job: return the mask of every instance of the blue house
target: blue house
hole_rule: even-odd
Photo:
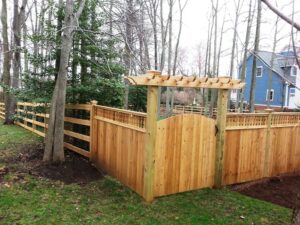
[[[300,90],[296,87],[300,87],[300,72],[295,59],[294,54],[289,48],[279,53],[275,53],[264,51],[259,51],[256,55],[257,59],[256,78],[255,100],[255,104],[256,108],[266,108],[268,101],[268,96],[270,99],[270,106],[273,108],[278,108],[282,107],[292,109],[300,107]],[[249,104],[250,98],[251,81],[252,73],[253,54],[249,54],[247,59],[246,74],[245,82],[246,82],[244,99],[246,104]],[[269,84],[269,76],[270,72],[272,77],[272,81],[271,90],[268,89]],[[271,69],[271,62],[273,56],[274,57],[273,66]],[[242,65],[239,68],[239,79],[240,77]]]

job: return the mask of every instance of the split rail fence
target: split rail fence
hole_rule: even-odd
[[[147,125],[147,114],[125,110],[101,106],[94,104],[87,104],[83,105],[66,105],[65,129],[66,140],[65,147],[82,155],[89,158],[99,169],[116,178],[145,198],[145,186],[150,184],[153,188],[153,196],[155,197],[207,187],[215,187],[215,178],[217,174],[216,145],[216,136],[219,131],[216,127],[216,120],[197,114],[181,114],[155,121],[155,150],[152,156],[154,160],[154,178],[153,183],[146,183],[145,174],[147,159],[146,145]],[[246,114],[230,113],[226,115],[224,158],[221,168],[222,185],[226,185],[245,182],[278,175],[300,171],[300,113],[279,113],[267,112],[265,113]],[[17,124],[39,135],[44,137],[47,129],[47,121],[49,117],[45,110],[42,114],[36,109],[40,107],[48,108],[44,105],[28,103],[18,103],[17,114]],[[4,116],[4,104],[0,102],[0,118]],[[73,124],[87,128],[75,130]],[[81,141],[86,142],[84,146]]]

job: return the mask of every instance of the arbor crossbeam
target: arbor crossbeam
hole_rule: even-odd
[[[132,85],[143,86],[158,86],[173,87],[196,88],[201,88],[222,89],[241,89],[246,85],[240,80],[235,80],[228,77],[209,78],[205,77],[187,76],[178,76],[162,75],[156,71],[149,71],[147,74],[139,76],[128,76],[124,78]]]

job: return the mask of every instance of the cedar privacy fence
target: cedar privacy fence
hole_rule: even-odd
[[[154,72],[142,77],[129,77],[129,82],[138,85],[149,83],[148,91],[147,114],[96,105],[96,103],[81,105],[66,105],[65,128],[66,141],[65,147],[89,158],[100,169],[119,180],[149,201],[155,197],[207,187],[215,187],[255,180],[287,173],[292,173],[300,170],[300,113],[274,113],[270,111],[263,113],[249,113],[245,114],[233,113],[226,113],[227,109],[228,89],[243,87],[240,83],[236,81],[219,79],[198,81],[198,86],[208,88],[219,88],[218,108],[216,120],[194,113],[176,115],[165,119],[157,120],[158,104],[158,86],[164,86],[163,82],[170,82],[166,85],[175,86],[193,86],[196,80],[187,82],[183,79],[176,78],[175,83]],[[18,103],[17,116],[19,118],[17,124],[44,137],[49,116],[46,112],[40,113],[35,109],[47,106],[29,103]],[[4,104],[0,102],[0,117],[4,115]]]

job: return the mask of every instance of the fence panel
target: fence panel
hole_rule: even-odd
[[[142,195],[143,193],[143,181],[144,159],[145,135],[145,114],[142,114],[125,110],[114,109],[108,107],[96,106],[94,115],[95,123],[93,123],[93,130],[95,139],[91,160],[95,163],[98,168],[121,181],[121,182]]]
[[[49,114],[47,113],[49,109],[49,105],[39,103],[17,102],[16,116],[17,120],[16,119],[15,123],[20,126],[35,133],[40,136],[45,137],[47,130],[48,126]],[[89,146],[91,141],[90,134],[90,130],[91,122],[90,118],[86,119],[75,118],[66,116],[65,119],[65,130],[64,132],[66,136],[64,146],[68,149],[78,153],[86,157],[90,157],[90,150]],[[90,114],[91,108],[93,106],[86,104],[82,104],[74,105],[68,104],[66,106],[66,110],[75,110],[76,112],[79,110],[86,112],[86,114]],[[78,129],[78,128],[72,129],[77,126],[84,126],[85,128]],[[70,113],[66,113],[67,116]],[[85,113],[81,113],[82,115]]]
[[[270,147],[271,149],[269,171],[269,176],[276,176],[285,173],[290,173],[300,171],[300,126],[294,126],[292,127],[273,127],[271,130],[271,143]]]
[[[262,178],[300,171],[300,124],[300,113],[257,113],[255,114],[231,114],[227,116],[226,146],[225,153],[224,184],[232,184],[255,180]]]

